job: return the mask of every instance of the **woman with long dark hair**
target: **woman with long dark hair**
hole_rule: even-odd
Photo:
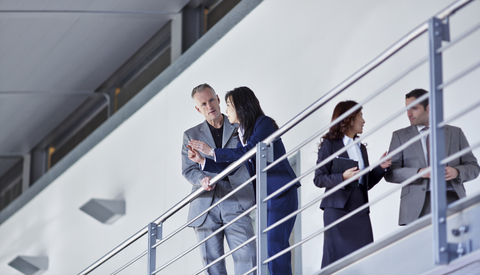
[[[344,221],[325,231],[323,251],[322,268],[335,261],[374,241],[368,207]],[[387,160],[357,180],[355,180],[343,188],[338,190],[322,200],[320,207],[324,212],[324,227],[328,225],[368,202],[368,191],[382,179],[386,168],[390,166],[391,161]],[[353,177],[365,168],[369,166],[368,157],[365,145],[358,143],[348,149],[330,162],[319,168],[315,172],[314,182],[317,187],[326,188],[326,192],[348,179]],[[354,112],[330,128],[328,132],[322,138],[322,142],[319,147],[317,164],[354,141],[363,131],[364,120],[361,107]],[[333,121],[359,103],[352,101],[342,101],[336,105],[332,117]]]
[[[227,115],[230,122],[239,124],[238,135],[239,141],[236,149],[222,148],[213,149],[203,142],[194,140],[189,141],[189,157],[194,161],[204,165],[204,170],[212,172],[219,172],[226,168],[230,163],[240,158],[247,152],[279,128],[274,120],[264,114],[259,102],[252,90],[247,87],[240,87],[226,93],[225,99],[227,106]],[[298,208],[297,188],[301,185],[297,183],[267,202],[267,221],[268,227],[294,211]],[[268,246],[268,253],[271,257],[289,246],[289,238],[295,222],[295,216],[287,221],[267,232]],[[287,160],[283,160],[279,164],[268,170],[267,175],[267,193],[271,194],[295,178],[295,174]],[[288,252],[268,263],[269,274],[291,274],[291,253]],[[274,160],[285,154],[285,148],[280,138],[273,142]],[[245,163],[251,176],[255,175],[255,156]],[[199,152],[214,157],[214,159],[203,157]]]

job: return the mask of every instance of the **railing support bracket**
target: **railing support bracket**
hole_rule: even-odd
[[[159,226],[155,223],[150,223],[148,226],[148,251],[148,275],[152,275],[156,268],[156,247],[152,248],[156,243],[157,239],[162,239],[162,222]]]

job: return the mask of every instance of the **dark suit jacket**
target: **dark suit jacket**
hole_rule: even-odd
[[[314,182],[317,187],[326,188],[326,192],[343,182],[343,173],[332,173],[331,169],[332,165],[332,161],[315,170]],[[337,191],[331,195],[323,199],[319,207],[323,209],[327,207],[343,209],[345,206],[353,190],[358,184],[358,180],[351,183],[344,188]],[[343,140],[341,139],[333,140],[325,139],[318,152],[317,164],[319,163],[337,151],[344,147]],[[383,176],[385,172],[379,165],[362,177],[362,181],[366,183],[367,188],[363,188],[367,202],[368,200],[368,196],[366,192],[379,182]],[[361,152],[365,167],[369,166],[368,156],[367,153],[366,148],[362,143],[361,148]],[[348,154],[346,151],[339,155],[340,157],[349,158]]]
[[[401,183],[416,174],[420,168],[424,168],[428,166],[425,159],[421,142],[417,141],[396,155],[392,157],[392,165],[389,167],[385,176],[386,181],[394,183]],[[424,204],[429,179],[421,178],[402,188],[401,195],[399,222],[400,225],[405,225],[418,219]],[[474,179],[478,176],[480,169],[476,159],[471,151],[460,157],[449,162],[447,166],[455,168],[459,171],[459,175],[456,179],[449,181],[455,190],[460,199],[466,196],[466,194],[463,182]],[[468,142],[462,130],[457,127],[447,125],[445,128],[445,155],[449,156],[456,153],[469,146]],[[389,151],[393,151],[417,135],[418,131],[416,126],[411,126],[398,130],[393,133]]]
[[[245,146],[239,141],[236,149],[218,148],[215,149],[216,162],[210,159],[206,158],[206,161],[204,170],[214,172],[219,172],[228,166],[232,162],[240,158],[247,152],[256,146],[257,143],[262,141],[275,131],[274,125],[272,119],[266,116],[260,116],[256,121],[252,135],[247,141]],[[274,167],[268,170],[267,175],[267,193],[270,194],[277,190],[295,178],[297,177],[287,160],[284,160]],[[282,156],[286,153],[285,148],[280,138],[273,142],[274,159],[275,160]],[[255,165],[256,161],[255,155],[250,161],[244,162],[251,176],[256,174]],[[297,187],[301,186],[297,181],[296,186]]]

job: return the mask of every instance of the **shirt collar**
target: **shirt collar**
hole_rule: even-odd
[[[427,126],[422,125],[416,125],[418,131],[419,133]]]
[[[241,141],[242,145],[246,145],[243,143],[244,131],[245,130],[241,127],[239,127],[237,131],[238,133],[239,140]]]
[[[350,144],[349,143],[354,141],[355,140],[351,138],[346,135],[344,135],[343,140],[344,145]]]

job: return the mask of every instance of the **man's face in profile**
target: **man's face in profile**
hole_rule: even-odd
[[[429,124],[429,105],[427,105],[425,109],[424,106],[420,104],[416,104],[408,109],[407,111],[407,115],[409,119],[412,126],[422,125],[424,126],[428,126]],[[416,100],[416,98],[412,97],[406,99],[406,106]]]

